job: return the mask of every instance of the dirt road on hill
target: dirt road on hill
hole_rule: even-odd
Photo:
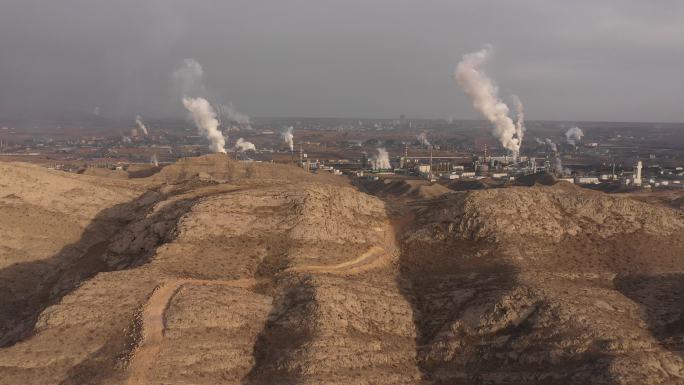
[[[140,344],[131,357],[127,385],[148,385],[147,374],[154,365],[164,337],[165,321],[165,313],[176,293],[185,285],[209,285],[226,286],[249,289],[261,281],[253,278],[229,280],[174,279],[164,282],[154,291],[144,308],[141,321],[143,333]],[[290,268],[286,272],[330,273],[355,274],[374,269],[389,263],[396,248],[394,241],[394,233],[389,223],[385,228],[375,229],[383,232],[383,246],[373,246],[356,258],[339,264],[328,266],[312,265]]]
[[[165,312],[174,296],[182,286],[189,284],[198,285],[213,285],[246,288],[254,286],[258,282],[255,278],[222,281],[216,280],[182,279],[177,279],[164,282],[152,295],[145,306],[142,316],[143,340],[134,353],[129,368],[128,385],[148,385],[146,374],[154,364],[156,356],[159,352],[164,335],[165,319]]]

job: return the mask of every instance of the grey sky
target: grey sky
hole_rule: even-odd
[[[677,0],[640,1],[536,0],[498,1],[307,0],[183,1],[171,0],[0,0],[0,114],[7,116],[17,113],[88,112],[99,105],[104,115],[158,117],[184,114],[179,95],[174,95],[171,74],[184,57],[194,58],[204,66],[206,88],[216,103],[233,103],[237,109],[254,116],[398,117],[479,118],[452,79],[452,71],[463,54],[480,49],[485,42],[494,45],[494,56],[487,72],[498,82],[503,97],[516,92],[525,103],[528,119],[656,121],[684,121],[684,2]]]

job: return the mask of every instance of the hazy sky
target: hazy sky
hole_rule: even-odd
[[[442,1],[418,0],[256,0],[234,1],[185,0],[0,0],[0,114],[7,116],[17,113],[89,112],[98,105],[104,115],[124,117],[139,114],[150,118],[184,114],[179,95],[174,92],[172,73],[184,58],[194,58],[204,67],[206,88],[216,103],[233,103],[237,109],[254,116],[398,117],[479,118],[452,78],[453,70],[463,54],[477,50],[487,43],[494,46],[494,56],[487,70],[500,86],[502,96],[517,93],[525,103],[528,119],[652,121],[684,121],[684,2],[680,0],[637,0],[603,1],[590,0]]]

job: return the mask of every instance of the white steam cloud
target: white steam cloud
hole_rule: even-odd
[[[467,96],[471,98],[474,108],[493,124],[493,133],[505,148],[513,152],[514,156],[519,154],[522,138],[522,130],[518,130],[512,119],[508,115],[510,110],[506,104],[499,99],[497,87],[481,68],[487,61],[491,53],[491,47],[488,46],[479,51],[464,55],[462,60],[457,66],[454,74],[454,78]]]
[[[183,104],[190,113],[198,129],[199,134],[205,136],[210,142],[210,148],[212,152],[219,153],[226,153],[225,146],[225,138],[218,128],[219,124],[215,111],[207,100],[203,98],[197,98],[183,97]]]
[[[235,146],[236,151],[245,152],[250,150],[252,151],[256,151],[256,148],[254,144],[248,141],[246,141],[242,138],[239,138],[236,143]]]
[[[568,174],[570,173],[568,169],[564,169],[562,164],[562,160],[559,152],[558,151],[558,146],[551,139],[547,138],[543,141],[538,138],[536,138],[537,143],[544,144],[548,145],[551,150],[554,154],[554,165],[553,163],[555,174],[559,176],[563,176],[564,174]]]
[[[423,145],[430,148],[431,144],[427,138],[427,136],[426,132],[422,132],[417,136],[417,140]]]
[[[548,138],[546,138],[545,141],[546,144],[550,147],[553,152],[557,153],[558,151],[557,145],[551,140]]]
[[[190,58],[186,58],[181,65],[173,74],[174,83],[178,89],[180,94],[184,96],[197,96],[205,94],[205,89],[202,80],[204,73],[202,66],[194,59]]]
[[[251,129],[251,120],[249,116],[245,114],[238,111],[237,110],[232,103],[225,105],[221,105],[219,108],[219,112],[221,116],[224,120],[235,123],[246,128]]]
[[[560,157],[561,156],[556,156],[555,161],[555,171],[559,176],[563,176],[565,171],[562,165],[562,161]]]
[[[515,124],[516,128],[516,136],[518,139],[520,144],[522,143],[523,135],[525,130],[524,111],[524,107],[520,98],[516,95],[512,95],[512,99],[516,110],[516,120]]]
[[[135,121],[138,127],[142,132],[145,136],[148,136],[148,132],[147,128],[144,123],[141,116],[140,115],[136,115]]]
[[[584,135],[583,131],[578,127],[576,126],[571,128],[565,133],[566,139],[569,144],[574,145],[581,140]]]
[[[294,148],[293,137],[293,128],[294,127],[290,126],[286,128],[285,128],[281,134],[284,143],[285,142],[289,147],[292,152]]]
[[[201,65],[194,59],[189,58],[184,60],[182,64],[173,74],[175,83],[182,93],[183,96],[182,101],[184,106],[190,113],[198,129],[198,133],[210,141],[210,151],[217,153],[226,153],[225,146],[226,139],[223,135],[219,128],[220,123],[215,110],[207,99],[196,96],[205,93],[204,86],[202,80],[204,73]]]
[[[151,158],[150,161],[151,164],[158,167],[159,166],[158,161],[158,159],[156,153],[153,153]]]
[[[389,155],[385,148],[377,148],[377,154],[371,160],[373,170],[380,170],[391,169],[391,167],[389,159]]]

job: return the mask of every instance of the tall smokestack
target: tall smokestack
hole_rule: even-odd
[[[520,98],[516,95],[512,95],[512,97],[516,111],[516,136],[518,139],[521,146],[523,137],[525,129],[524,107]],[[516,155],[518,154],[513,154]]]
[[[454,75],[455,79],[466,95],[470,97],[474,108],[493,124],[493,133],[505,148],[513,152],[514,156],[519,155],[522,137],[522,129],[518,130],[512,119],[508,116],[510,109],[498,96],[498,89],[494,83],[481,68],[485,64],[492,52],[492,48],[488,46],[480,51],[464,55],[462,60],[457,66]]]
[[[638,161],[635,167],[635,172],[634,183],[637,187],[642,185],[642,161]]]

